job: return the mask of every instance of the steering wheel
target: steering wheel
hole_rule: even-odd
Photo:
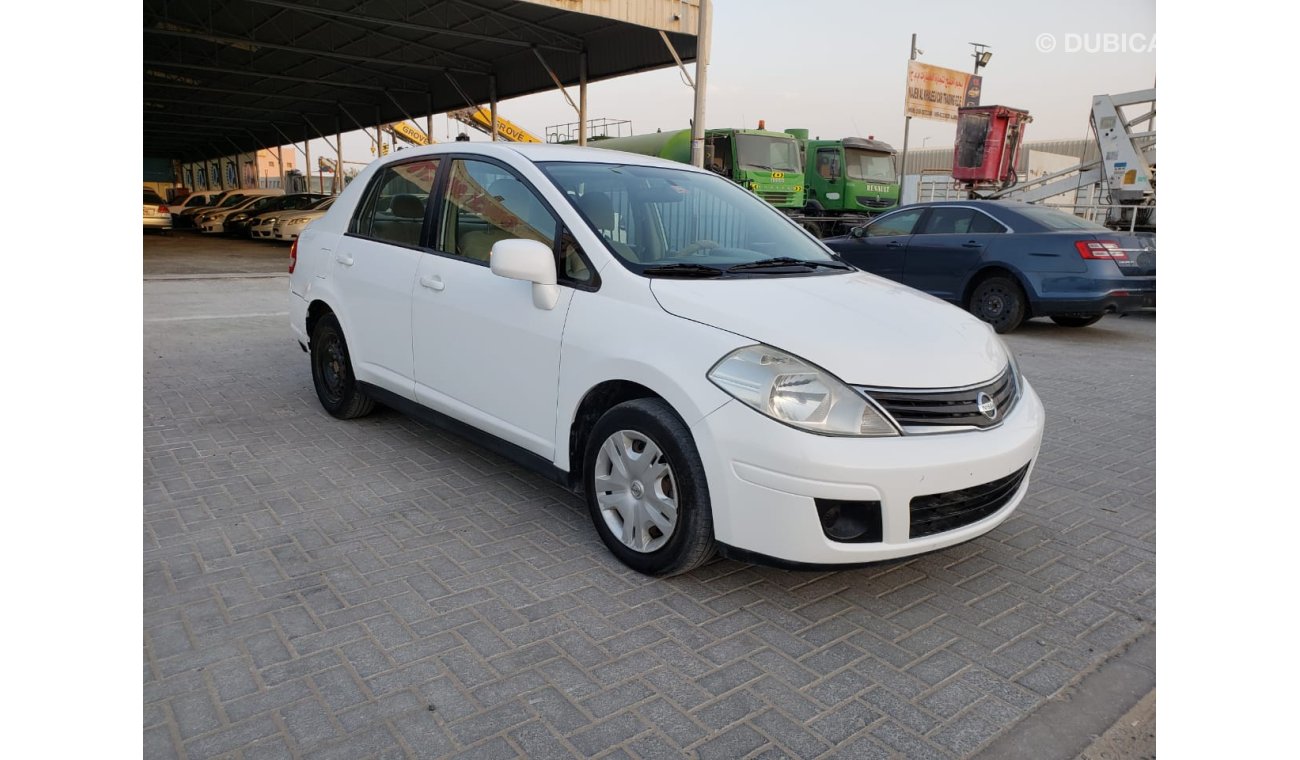
[[[701,255],[708,250],[721,247],[721,243],[708,239],[702,239],[687,245],[675,252],[675,256],[697,255]]]

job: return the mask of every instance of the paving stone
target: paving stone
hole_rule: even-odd
[[[819,746],[824,757],[957,758],[980,748],[1155,626],[1154,318],[1137,316],[1071,332],[1035,319],[1007,338],[1048,409],[1048,429],[1027,498],[1005,524],[975,541],[893,565],[847,571],[787,572],[720,559],[678,579],[646,579],[617,564],[594,536],[583,500],[477,446],[388,410],[348,423],[328,417],[315,401],[309,366],[279,317],[144,323],[143,676],[145,757],[182,757],[170,734],[176,730],[188,758],[308,756],[314,758],[423,757],[710,756],[805,757]],[[283,312],[285,278],[146,281],[145,315],[180,315],[181,303],[207,314]],[[243,243],[171,236],[188,245],[235,250]],[[146,271],[157,259],[152,238],[145,245]]]

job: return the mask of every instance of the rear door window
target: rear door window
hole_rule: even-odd
[[[436,158],[393,165],[385,168],[372,184],[365,201],[354,218],[350,231],[354,234],[380,241],[411,247],[420,246],[424,225],[425,213],[439,166]]]

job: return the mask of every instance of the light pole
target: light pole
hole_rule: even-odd
[[[975,60],[973,75],[978,76],[981,68],[987,66],[990,59],[993,53],[987,51],[990,46],[983,43],[970,42],[968,44],[972,45],[975,49],[972,55]]]
[[[905,115],[905,127],[902,153],[899,167],[898,182],[901,188],[905,177],[906,165],[910,128],[911,114]],[[920,52],[917,47],[917,35],[913,32],[911,39],[907,87],[910,88],[910,76],[911,70],[910,61],[915,61]]]

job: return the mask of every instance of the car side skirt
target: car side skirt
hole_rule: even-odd
[[[544,458],[513,443],[506,441],[456,419],[436,411],[374,384],[358,381],[357,384],[362,391],[376,401],[415,419],[466,439],[576,493],[580,484],[571,484],[569,472],[559,468]]]

